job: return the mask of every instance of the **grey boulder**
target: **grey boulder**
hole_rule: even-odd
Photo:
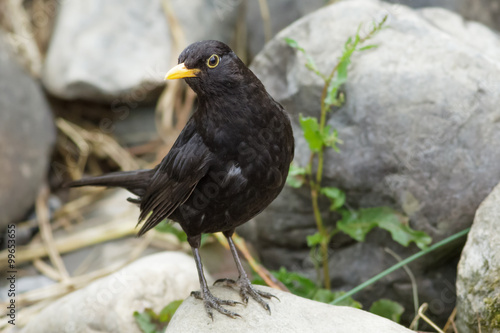
[[[23,70],[14,57],[9,45],[4,40],[5,36],[0,32],[0,188],[0,230],[4,229],[8,223],[16,222],[24,217],[34,202],[40,186],[47,175],[52,147],[55,141],[55,128],[50,108],[38,83]]]
[[[498,231],[500,226],[500,183],[483,202],[478,209],[458,266],[457,291],[457,327],[461,333],[477,332],[480,326],[483,333],[500,333],[500,235]]]
[[[121,102],[136,103],[148,102],[158,96],[158,88],[164,85],[164,75],[176,61],[179,50],[174,49],[170,26],[160,0],[142,2],[130,0],[122,1],[75,0],[61,2],[54,29],[43,70],[43,83],[51,94],[64,99],[82,99],[116,104]],[[190,1],[188,6],[185,1],[176,0],[171,2],[171,11],[183,29],[186,43],[208,38],[229,41],[231,37],[230,27],[234,26],[236,11],[231,11],[225,16],[217,15],[221,8],[203,0]]]
[[[271,310],[271,315],[251,298],[246,306],[240,305],[228,309],[237,312],[242,318],[233,319],[215,312],[213,321],[206,315],[202,302],[191,297],[185,300],[178,309],[167,328],[166,333],[211,332],[232,332],[236,333],[251,332],[271,332],[275,333],[306,332],[364,333],[369,332],[398,333],[413,332],[392,321],[358,309],[341,306],[334,306],[310,300],[296,296],[290,293],[272,289],[268,287],[258,286],[257,288],[270,293],[278,297],[280,301],[273,299],[269,302]],[[219,298],[224,299],[239,300],[239,293],[224,287],[214,287],[210,290]]]
[[[410,6],[415,8],[430,7],[442,7],[460,14],[464,19],[477,21],[497,30],[500,30],[500,3],[496,0],[417,0],[419,1],[411,0],[385,0],[394,4],[391,12],[397,12],[400,5]]]

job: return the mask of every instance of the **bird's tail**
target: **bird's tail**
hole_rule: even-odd
[[[115,187],[121,187],[126,189],[136,195],[142,196],[145,192],[156,169],[148,169],[146,170],[140,170],[119,172],[111,173],[95,177],[89,177],[69,182],[63,185],[67,187],[96,186]]]

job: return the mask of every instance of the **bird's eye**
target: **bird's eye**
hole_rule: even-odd
[[[215,54],[214,54],[210,56],[207,61],[207,66],[210,68],[215,68],[219,63],[219,56]]]

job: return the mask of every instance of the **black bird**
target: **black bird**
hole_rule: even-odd
[[[203,300],[208,315],[213,318],[212,308],[231,317],[240,316],[226,309],[221,305],[234,305],[239,302],[218,299],[210,292],[205,278],[199,252],[201,233],[222,232],[227,239],[239,273],[238,281],[223,279],[218,282],[239,288],[242,299],[246,304],[250,296],[270,312],[269,305],[262,299],[274,296],[256,289],[251,284],[242,266],[232,239],[235,228],[257,215],[273,201],[283,188],[294,153],[294,140],[289,118],[283,107],[270,96],[261,82],[227,45],[218,41],[210,40],[193,43],[180,54],[177,65],[167,73],[166,79],[184,79],[198,96],[198,106],[170,151],[154,169],[115,173],[71,182],[69,186],[84,186],[88,185],[126,188],[138,197],[130,200],[140,205],[139,223],[145,221],[138,233],[139,237],[166,218],[178,222],[187,235],[196,263],[202,292],[193,292],[192,295]]]

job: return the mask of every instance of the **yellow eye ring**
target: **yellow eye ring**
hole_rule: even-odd
[[[207,66],[210,68],[214,68],[218,66],[219,62],[219,56],[215,54],[212,54],[207,60]]]

